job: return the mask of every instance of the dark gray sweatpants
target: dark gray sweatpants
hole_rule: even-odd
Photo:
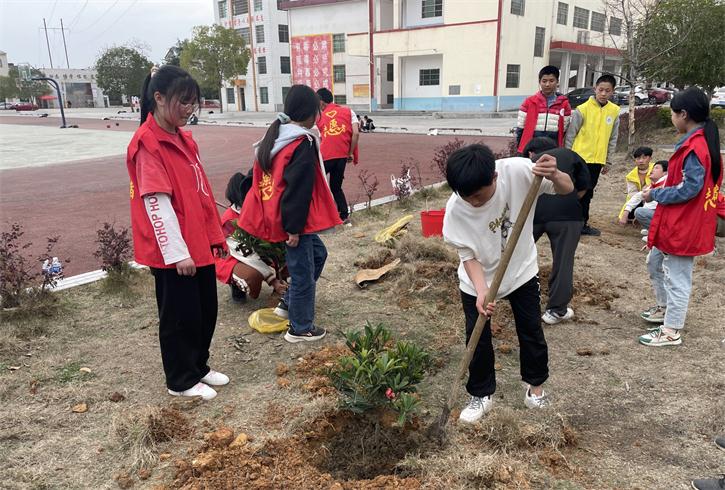
[[[542,224],[534,224],[533,231],[535,242],[546,232],[550,241],[553,259],[552,270],[548,280],[549,296],[546,310],[552,310],[561,315],[565,314],[573,295],[573,273],[575,252],[578,245],[583,225],[583,221],[554,221]]]

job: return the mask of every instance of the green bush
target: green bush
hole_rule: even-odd
[[[660,107],[658,113],[659,125],[663,128],[668,128],[672,126],[671,119],[671,112],[669,107]],[[715,121],[719,128],[725,128],[725,108],[718,107],[710,109],[710,117]]]
[[[671,111],[669,107],[659,107],[658,112],[659,126],[662,128],[667,128],[672,126],[671,117]]]
[[[345,332],[346,344],[352,354],[340,358],[336,367],[330,374],[333,383],[342,396],[342,403],[344,407],[356,413],[361,413],[378,408],[390,408],[398,414],[398,424],[403,425],[417,409],[419,402],[415,386],[421,382],[430,363],[430,356],[414,344],[400,341],[392,345],[390,332],[382,323],[374,327],[368,322],[362,331]]]

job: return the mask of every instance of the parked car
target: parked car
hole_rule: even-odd
[[[201,105],[201,108],[220,108],[221,104],[219,100],[213,99],[204,99]]]
[[[719,88],[714,91],[710,103],[710,108],[717,108],[715,107],[725,108],[725,86]]]
[[[668,90],[661,88],[652,88],[647,91],[648,98],[649,104],[662,104],[670,100],[673,94]]]
[[[15,104],[7,102],[0,102],[0,110],[11,110],[15,108]]]
[[[31,102],[20,102],[14,106],[14,110],[18,111],[33,111],[38,109],[37,105]]]
[[[629,105],[629,98],[630,86],[624,85],[615,88],[615,94],[614,99],[615,103],[622,105]],[[634,94],[635,96],[635,105],[640,105],[644,103],[649,102],[649,98],[647,94],[642,87],[636,85]]]
[[[573,90],[566,94],[572,109],[583,103],[587,101],[590,97],[595,95],[594,89],[590,87],[586,87],[584,88],[578,88]]]

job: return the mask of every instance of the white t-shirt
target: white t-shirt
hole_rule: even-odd
[[[447,202],[443,226],[443,235],[446,242],[451,244],[456,248],[461,260],[458,270],[460,288],[463,292],[473,296],[477,295],[474,285],[464,268],[463,262],[474,258],[482,264],[487,284],[490,287],[508,238],[534,177],[532,172],[533,164],[529,159],[518,157],[496,160],[496,170],[498,174],[494,195],[487,203],[480,207],[473,207],[454,193]],[[538,273],[537,253],[533,235],[533,224],[534,210],[533,207],[528,216],[497,295],[497,299],[504,297],[519,288]],[[554,186],[550,180],[544,179],[538,195],[545,193],[554,194]]]

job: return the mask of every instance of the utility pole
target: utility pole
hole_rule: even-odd
[[[43,18],[44,27],[46,40],[48,52],[50,63],[50,67],[53,68],[53,65],[49,42],[47,30],[47,26],[45,18]]]
[[[70,69],[67,50],[66,41],[64,33],[63,21],[60,17],[60,21],[62,37],[64,46],[67,68]]]

